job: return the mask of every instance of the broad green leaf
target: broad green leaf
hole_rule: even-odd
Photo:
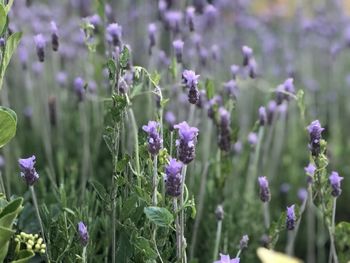
[[[6,144],[15,136],[16,132],[17,119],[13,114],[14,112],[8,109],[0,108],[0,148],[4,146]]]
[[[11,8],[13,4],[14,0],[9,0],[7,5],[5,7],[6,14],[8,14],[11,9]]]
[[[18,45],[22,36],[22,33],[18,32],[17,32],[9,36],[9,37],[6,42],[5,50],[3,59],[2,64],[0,68],[1,69],[0,74],[0,90],[1,90],[3,82],[3,79],[8,65],[10,61],[12,56]]]
[[[35,253],[33,251],[25,250],[21,250],[17,255],[17,257],[15,261],[11,261],[11,263],[25,263],[29,261],[29,260],[35,256]]]
[[[173,221],[174,219],[172,214],[165,208],[152,206],[150,207],[146,207],[144,208],[144,212],[149,220],[153,223],[157,225],[162,227],[166,227],[170,225]]]
[[[2,33],[4,28],[5,28],[7,17],[4,5],[2,4],[0,4],[0,34]]]

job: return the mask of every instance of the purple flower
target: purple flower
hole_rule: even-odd
[[[176,58],[178,63],[182,63],[182,59],[184,43],[181,39],[176,39],[178,40],[174,40],[172,44],[174,49]]]
[[[258,137],[256,133],[252,132],[251,131],[248,135],[248,142],[251,146],[255,146],[256,145],[258,141]]]
[[[324,129],[323,127],[322,129],[320,122],[317,120],[316,120],[312,122],[311,123],[307,128],[309,133],[310,140],[309,141],[309,148],[313,156],[315,156],[319,155],[321,150],[320,147],[321,134]]]
[[[51,28],[51,39],[52,47],[53,51],[58,51],[59,46],[59,42],[58,29],[56,23],[53,21],[50,22]]]
[[[67,73],[62,71],[58,72],[56,75],[56,79],[57,83],[61,86],[63,86],[67,84]]]
[[[309,163],[308,166],[305,167],[304,170],[308,175],[313,176],[317,168],[316,167],[316,166],[311,163]]]
[[[1,37],[0,40],[0,46],[1,48],[5,47],[6,41],[5,43],[5,39]]]
[[[237,141],[233,146],[234,152],[237,154],[241,153],[242,149],[243,148],[242,143],[241,141]]]
[[[189,90],[188,97],[188,101],[192,104],[198,104],[200,97],[200,93],[197,87],[199,75],[196,75],[194,71],[190,70],[184,70],[182,74],[182,80],[183,82]]]
[[[219,116],[220,118],[218,128],[219,128],[218,141],[219,146],[222,150],[227,152],[230,151],[231,147],[231,139],[230,118],[230,114],[225,108],[221,107],[219,109]]]
[[[267,115],[266,108],[262,106],[260,106],[258,112],[259,110],[259,123],[262,127],[263,126],[267,123]]]
[[[236,79],[236,77],[239,71],[239,66],[234,64],[230,66],[230,69],[232,76],[233,79]]]
[[[176,197],[180,196],[181,194],[181,189],[182,177],[181,172],[183,165],[181,162],[177,161],[176,160],[175,158],[171,158],[168,165],[165,168],[165,174],[166,172],[165,178],[165,182],[166,192],[169,196]]]
[[[189,126],[187,122],[186,123],[185,121],[173,126],[176,129],[178,129],[179,137],[180,137],[176,142],[177,147],[178,151],[178,156],[179,160],[183,162],[185,164],[189,164],[195,157],[195,146],[197,142],[198,130],[197,128]]]
[[[28,158],[20,159],[18,160],[19,166],[21,170],[21,176],[26,182],[29,186],[32,186],[39,178],[39,176],[34,166],[36,157],[34,155]]]
[[[259,177],[258,179],[260,190],[259,194],[262,202],[269,202],[271,198],[270,189],[269,190],[269,185],[268,181],[266,177]]]
[[[240,241],[240,250],[242,250],[248,247],[249,238],[248,235],[243,235],[243,236]]]
[[[207,27],[211,27],[213,26],[218,15],[218,11],[213,5],[209,4],[205,6],[204,11],[204,16],[206,24]]]
[[[225,255],[220,253],[220,260],[213,262],[216,263],[238,263],[241,261],[239,260],[241,259],[237,258],[230,259],[230,256],[229,255]]]
[[[150,121],[149,120],[148,125],[145,125],[142,127],[145,132],[147,132],[148,136],[148,149],[150,153],[154,156],[158,154],[160,149],[161,149],[162,144],[162,140],[157,130],[159,126],[160,125],[156,122],[154,121]]]
[[[277,105],[276,101],[272,100],[270,101],[269,102],[267,106],[267,116],[268,124],[271,125],[273,120],[273,117],[276,111]]]
[[[300,188],[298,191],[297,195],[299,199],[303,202],[307,199],[308,195],[308,193],[307,189],[303,188]]]
[[[243,66],[248,66],[249,62],[253,55],[253,50],[251,48],[247,46],[243,46],[242,48],[243,60]]]
[[[176,121],[176,118],[173,112],[169,111],[168,110],[165,114],[165,120],[169,126],[170,131],[173,131],[174,130],[174,126]]]
[[[156,34],[157,28],[155,24],[153,23],[152,23],[148,25],[148,30],[149,46],[149,53],[151,56],[152,52],[152,48],[156,45]]]
[[[294,84],[293,85],[294,80],[293,78],[289,78],[285,80],[283,84],[278,85],[276,89],[276,100],[277,104],[281,104],[283,101],[284,100],[288,101],[290,95],[286,93],[290,93],[294,94],[295,93],[295,89]]]
[[[286,223],[286,228],[289,230],[293,230],[295,227],[295,206],[294,204],[292,205],[288,207],[287,206]]]
[[[195,12],[195,8],[192,6],[188,6],[186,9],[186,15],[185,17],[186,23],[189,27],[190,32],[191,31],[194,31],[194,22]]]
[[[3,168],[5,165],[5,160],[3,156],[1,154],[0,157],[0,168]]]
[[[42,34],[39,34],[34,37],[35,46],[36,46],[37,55],[39,59],[40,62],[44,62],[45,56],[45,52],[44,50],[46,45],[46,41]]]
[[[83,101],[83,97],[84,97],[85,90],[84,88],[85,84],[84,80],[80,77],[76,77],[78,78],[75,78],[74,83],[74,90],[78,98],[79,102]]]
[[[120,46],[121,44],[122,31],[122,27],[119,24],[115,23],[111,23],[113,24],[109,24],[106,29],[107,34],[107,38],[108,42],[112,43],[115,46]]]
[[[229,82],[224,83],[224,88],[225,90],[228,94],[230,96],[234,99],[236,99],[238,94],[238,88],[235,80],[231,79],[233,80],[227,81]]]
[[[344,178],[339,176],[338,172],[332,171],[331,176],[330,174],[329,180],[332,190],[331,195],[332,193],[332,196],[336,197],[340,196],[341,192],[342,192],[341,187],[341,182]]]
[[[81,220],[78,224],[78,230],[79,238],[81,243],[84,247],[87,246],[89,240],[89,236],[87,228],[83,222]]]
[[[183,16],[182,12],[176,11],[167,11],[164,16],[164,18],[165,26],[167,30],[170,30],[176,33],[180,32],[180,25],[183,18]]]
[[[249,59],[248,67],[248,71],[250,78],[254,79],[255,78],[257,74],[257,70],[258,66],[256,60],[254,58],[250,58],[252,59]]]

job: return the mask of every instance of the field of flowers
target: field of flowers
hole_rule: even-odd
[[[0,0],[0,263],[46,262],[163,263],[248,263],[252,262],[275,263],[350,263],[350,182],[350,133],[350,29],[349,2],[337,0],[329,1],[169,0],[65,0],[59,1],[37,0]]]

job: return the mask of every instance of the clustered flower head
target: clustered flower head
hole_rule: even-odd
[[[181,194],[181,190],[182,176],[181,172],[182,170],[183,164],[175,159],[176,158],[172,158],[169,160],[169,164],[165,167],[165,174],[166,172],[165,179],[165,184],[166,192],[169,196],[176,197],[180,196]]]
[[[236,258],[230,259],[230,256],[229,255],[225,255],[220,253],[220,260],[213,262],[216,263],[238,263],[240,262],[240,258]]]
[[[230,114],[227,110],[220,106],[219,111],[219,123],[218,127],[219,131],[218,138],[218,142],[220,149],[224,151],[229,152],[231,148],[231,137],[230,118]]]
[[[160,124],[155,121],[150,121],[149,120],[148,125],[145,125],[142,127],[144,131],[148,134],[148,149],[149,151],[152,155],[153,156],[157,155],[162,145],[162,140],[157,129],[158,129],[159,125]]]
[[[85,81],[80,77],[76,77],[74,80],[74,90],[78,98],[79,103],[80,102],[83,101],[85,91],[84,87],[85,85]]]
[[[240,250],[242,250],[248,247],[249,238],[248,235],[243,235],[240,241],[240,245],[239,246]]]
[[[293,230],[295,227],[295,219],[296,221],[295,214],[295,206],[294,204],[292,205],[288,207],[287,206],[286,222],[286,226],[287,230]]]
[[[258,112],[259,110],[259,123],[262,127],[263,126],[267,124],[267,119],[268,121],[267,115],[266,108],[262,106],[260,106]]]
[[[187,122],[186,123],[185,121],[173,126],[176,129],[178,129],[179,139],[176,140],[176,144],[178,152],[178,156],[179,160],[183,162],[185,164],[189,164],[195,157],[195,146],[197,142],[197,138],[199,130],[195,127],[193,127],[189,126]]]
[[[20,159],[18,160],[19,166],[21,170],[21,176],[29,186],[31,186],[39,179],[39,175],[36,171],[35,167],[34,167],[36,160],[35,162],[36,157],[34,155],[28,158]]]
[[[182,80],[186,87],[187,88],[189,89],[188,97],[188,101],[192,104],[198,104],[200,97],[200,93],[198,89],[198,79],[200,75],[195,75],[197,74],[193,71],[191,70],[184,70],[182,74]]]
[[[293,94],[295,93],[294,80],[293,78],[289,78],[285,80],[283,84],[278,85],[276,89],[276,101],[278,105],[282,103],[285,99],[287,102],[290,98],[290,95],[287,93]]]
[[[46,41],[43,35],[41,34],[37,34],[34,38],[34,40],[36,48],[37,55],[40,62],[44,62],[45,56],[45,50],[44,50],[46,45]]]
[[[259,177],[258,179],[260,190],[259,194],[262,202],[269,202],[271,198],[271,194],[270,192],[269,185],[268,181],[266,177]]]
[[[121,44],[122,32],[122,28],[119,24],[115,23],[111,23],[113,24],[109,24],[106,29],[107,34],[107,38],[108,42],[109,42],[115,46],[120,46]]]
[[[251,78],[255,78],[256,76],[257,68],[257,64],[255,59],[253,55],[253,49],[247,46],[243,46],[242,48],[243,60],[243,66],[247,68],[248,70],[249,75]]]
[[[89,235],[86,225],[81,221],[80,221],[77,226],[78,230],[78,233],[80,241],[83,246],[87,246],[89,239]]]
[[[309,133],[309,148],[313,156],[318,156],[320,153],[321,149],[320,145],[321,139],[321,134],[324,129],[323,127],[322,129],[320,122],[317,120],[316,120],[312,122],[311,123],[307,128]]]
[[[331,175],[329,176],[329,180],[332,190],[331,194],[332,194],[333,197],[337,197],[340,196],[341,192],[342,192],[341,187],[341,182],[344,178],[339,176],[338,172],[332,171]]]
[[[46,245],[44,242],[43,238],[39,237],[39,235],[38,234],[32,235],[34,234],[28,234],[24,232],[21,232],[21,233],[15,236],[15,242],[18,243],[19,243],[19,245],[23,244],[25,245],[27,250],[32,251],[36,253],[44,254],[46,249]]]

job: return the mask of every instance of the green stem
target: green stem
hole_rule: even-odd
[[[335,246],[334,234],[335,230],[335,220],[336,206],[336,202],[337,198],[335,197],[333,200],[332,218],[331,226],[329,226],[329,232],[331,243],[331,247],[329,259],[329,263],[331,263],[333,258],[334,262],[333,260],[334,263],[338,263],[339,262],[338,259]]]
[[[314,208],[312,198],[312,188],[311,183],[308,188],[308,200],[307,221],[307,262],[310,263],[315,263],[315,219]]]
[[[268,230],[270,226],[270,217],[269,206],[269,202],[265,202],[263,203],[264,217],[264,221],[266,230]]]
[[[180,208],[181,210],[180,215],[180,219],[181,239],[181,262],[187,262],[186,257],[186,242],[184,234],[185,224],[185,218],[184,199],[185,181],[186,177],[187,165],[184,165],[182,171],[181,193],[180,200]]]
[[[157,155],[154,156],[153,169],[153,189],[152,204],[155,206],[157,206],[158,202],[157,198],[158,190],[158,174]]]
[[[177,199],[175,196],[173,199],[173,206],[174,212],[176,216],[175,219],[176,237],[176,253],[178,261],[179,263],[181,260],[181,244],[182,246],[181,237],[181,229],[179,221],[179,216],[177,203]]]
[[[86,257],[86,251],[87,247],[85,246],[83,247],[82,258],[82,262],[85,263],[87,262]]]
[[[214,248],[213,259],[213,263],[216,260],[219,252],[219,247],[221,238],[222,228],[222,220],[218,220],[217,224],[217,228],[215,244]]]
[[[46,251],[45,249],[46,258],[47,262],[50,262],[48,251],[49,249],[49,245],[45,236],[45,234],[42,221],[40,214],[37,200],[34,188],[33,186],[29,186],[31,192],[34,205],[37,216],[37,218],[39,222],[40,227],[42,236],[46,245]]]
[[[6,197],[6,193],[3,179],[1,170],[0,172],[0,187],[2,192]]]

